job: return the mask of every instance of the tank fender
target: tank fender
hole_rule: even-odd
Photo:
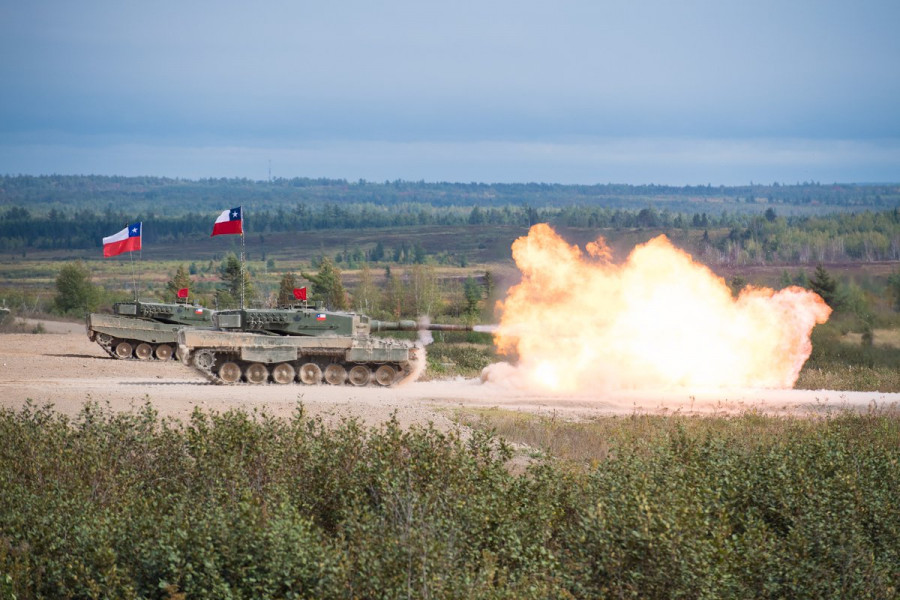
[[[278,347],[273,347],[245,346],[240,348],[241,359],[245,361],[267,363],[275,363],[293,361],[298,358],[297,348],[292,346]]]
[[[409,358],[409,348],[401,346],[372,346],[368,347],[358,347],[350,349],[347,353],[347,360],[353,362],[406,362]]]

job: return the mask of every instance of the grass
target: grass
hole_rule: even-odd
[[[443,343],[437,342],[427,347],[427,369],[422,378],[423,380],[457,377],[473,378],[478,376],[485,367],[498,360],[494,347],[490,345],[471,343]]]
[[[900,349],[900,328],[896,329],[873,329],[873,345],[877,347],[888,347]],[[861,333],[849,332],[840,338],[840,341],[851,346],[857,345],[861,346],[863,343],[863,336]]]
[[[776,445],[791,437],[809,435],[827,428],[839,412],[820,417],[780,417],[766,415],[754,410],[731,416],[702,417],[678,415],[660,416],[634,413],[626,416],[612,416],[578,420],[494,408],[456,410],[453,419],[462,425],[495,434],[504,439],[531,449],[537,455],[596,465],[611,458],[624,448],[633,453],[645,454],[679,436],[699,439],[724,438],[730,447],[749,452]],[[900,408],[875,409],[859,421],[868,423],[882,421],[889,424],[892,432],[886,447],[894,440],[900,445]]]
[[[896,368],[886,367],[874,367],[833,364],[826,368],[810,367],[803,369],[795,385],[795,389],[854,391],[864,391],[890,393],[900,392],[900,372]]]
[[[900,392],[900,348],[889,344],[875,343],[871,346],[852,342],[854,334],[846,331],[847,323],[839,319],[817,327],[813,332],[812,338],[813,352],[801,371],[795,387],[799,389],[817,389]],[[894,329],[875,336],[875,341],[880,338],[890,340],[900,336],[900,330]]]

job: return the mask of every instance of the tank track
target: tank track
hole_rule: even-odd
[[[118,358],[115,354],[113,347],[114,339],[110,335],[99,333],[95,334],[94,341],[105,351],[113,358]]]
[[[194,354],[183,364],[191,366],[209,382],[218,385],[244,385],[248,386],[267,385],[342,385],[354,387],[394,387],[415,378],[419,371],[420,364],[417,355],[404,365],[397,363],[359,363],[333,362],[336,357],[324,353],[304,356],[302,359],[278,364],[290,364],[294,370],[294,376],[289,383],[274,382],[272,370],[276,365],[265,365],[267,372],[264,382],[251,382],[246,379],[247,368],[256,363],[241,360],[238,353],[231,350],[225,351],[218,351],[211,349],[194,350]],[[300,379],[300,367],[310,363],[317,365],[322,372],[315,383],[306,383]],[[233,363],[240,367],[240,377],[234,381],[223,380],[217,369],[228,363]],[[369,371],[368,383],[363,384],[354,384],[348,375],[355,366],[365,366]],[[322,375],[329,365],[340,365],[344,370],[343,382],[333,384],[327,380],[327,375]],[[379,383],[375,373],[384,364],[394,369],[397,373],[389,384]]]
[[[174,350],[175,343],[159,344],[146,343],[153,349],[146,359],[141,359],[135,355],[135,351],[140,344],[145,343],[140,340],[128,339],[119,339],[104,333],[94,333],[93,338],[100,347],[111,357],[118,360],[123,360],[166,361],[175,358],[174,353],[169,358],[163,359],[158,358],[156,350],[160,345],[164,345],[168,346]],[[127,356],[119,355],[116,351],[117,346],[123,342],[129,344],[131,348],[131,353]]]

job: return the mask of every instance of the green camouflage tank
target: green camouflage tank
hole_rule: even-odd
[[[89,339],[96,342],[111,356],[118,359],[161,360],[170,360],[176,352],[176,332],[183,327],[208,327],[212,325],[212,317],[214,311],[198,305],[178,303],[138,302],[117,302],[113,308],[114,314],[92,313],[86,317],[87,334]]]
[[[333,385],[347,384],[356,386],[375,385],[388,386],[416,378],[424,368],[424,352],[422,347],[411,341],[372,336],[373,331],[470,330],[470,325],[425,324],[414,321],[382,322],[357,313],[326,311],[320,308],[294,307],[275,309],[247,309],[218,311],[213,318],[215,329],[185,328],[178,331],[177,338],[182,361],[202,373],[209,381],[219,384],[261,384],[271,382],[281,384],[298,383],[312,385],[324,382]]]

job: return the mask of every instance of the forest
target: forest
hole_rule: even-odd
[[[176,244],[208,237],[215,214],[231,205],[244,205],[245,231],[250,235],[309,231],[392,229],[395,262],[424,262],[426,253],[403,239],[402,231],[458,227],[488,231],[500,226],[525,228],[542,221],[558,227],[603,231],[610,238],[628,230],[663,232],[705,262],[730,265],[803,264],[900,260],[900,186],[824,186],[816,184],[733,187],[729,188],[642,186],[562,186],[538,184],[428,184],[421,182],[349,183],[339,180],[277,180],[273,182],[226,180],[189,181],[147,178],[89,177],[0,177],[0,252],[23,253],[32,250],[72,250],[97,248],[102,238],[137,220],[143,221],[145,244]],[[357,262],[385,260],[384,248],[373,247],[356,250]],[[456,253],[453,260],[462,266],[479,257]]]
[[[146,177],[48,175],[44,176],[0,175],[0,207],[23,206],[40,215],[55,209],[68,213],[83,209],[145,214],[147,205],[169,216],[217,210],[237,205],[249,206],[255,213],[304,204],[316,207],[326,204],[395,207],[411,204],[435,207],[501,207],[510,206],[559,207],[580,205],[628,209],[665,206],[674,212],[730,212],[753,213],[768,205],[781,206],[781,214],[819,214],[836,210],[876,210],[896,207],[900,202],[900,184],[887,185],[799,183],[793,184],[752,184],[744,186],[676,186],[619,184],[575,185],[536,183],[468,183],[393,181],[379,182],[300,178],[253,181],[245,179],[209,179],[193,180]]]

